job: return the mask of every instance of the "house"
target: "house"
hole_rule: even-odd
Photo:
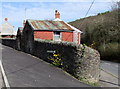
[[[11,38],[15,36],[14,26],[13,26],[8,22],[8,18],[5,18],[5,20],[3,24],[1,25],[0,26],[0,36],[3,38]]]
[[[18,30],[18,37],[16,38],[19,38],[19,34],[21,34],[23,35],[20,37],[24,38],[22,40],[22,44],[28,46],[24,48],[26,49],[29,53],[33,46],[33,40],[36,39],[42,39],[47,40],[60,41],[75,42],[75,43],[80,44],[81,32],[80,30],[72,26],[67,23],[66,23],[60,19],[60,14],[56,9],[55,14],[55,20],[37,20],[27,19],[27,20],[23,22],[24,26],[23,31],[22,29],[22,33],[20,31],[20,27]]]
[[[30,32],[27,31],[33,31],[34,37],[34,39],[43,39],[48,40],[61,41],[76,42],[74,43],[80,44],[80,39],[81,31],[78,29],[68,24],[61,20],[60,19],[60,14],[56,9],[55,14],[55,19],[54,21],[48,20],[34,20],[30,19],[26,20],[25,26],[23,30],[24,31],[26,31],[26,34]]]

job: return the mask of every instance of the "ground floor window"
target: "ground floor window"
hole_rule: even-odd
[[[53,38],[54,36],[53,40],[57,41],[61,41],[61,32],[56,31],[55,33],[54,31],[54,35]]]

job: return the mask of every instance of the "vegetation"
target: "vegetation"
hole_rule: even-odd
[[[60,55],[61,54],[57,54],[53,53],[48,59],[50,60],[52,65],[62,68],[62,64],[63,66],[62,61]]]
[[[83,31],[82,38],[81,36],[82,42],[80,43],[83,43],[89,46],[90,47],[91,47],[98,50],[99,51],[101,55],[101,59],[110,60],[120,62],[119,57],[120,59],[120,18],[119,20],[120,12],[120,8],[116,8],[116,6],[112,11],[108,11],[103,13],[98,13],[98,15],[80,19],[69,23],[70,24],[74,26],[82,31]],[[119,5],[120,5],[120,2],[116,3]]]

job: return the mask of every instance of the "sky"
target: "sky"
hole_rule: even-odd
[[[60,19],[66,22],[68,22],[76,20],[82,18],[84,18],[93,0],[6,0],[2,1],[4,0],[0,1],[0,15],[1,23],[4,22],[4,18],[8,18],[8,22],[12,24],[15,28],[16,32],[18,28],[18,27],[22,27],[23,20],[25,19],[29,19],[46,20],[54,20],[55,18],[55,14],[54,16],[55,10],[58,10],[60,13]],[[111,9],[111,5],[115,2],[120,0],[95,0],[95,1],[90,10],[87,16],[91,16],[96,15],[99,13],[105,12],[106,11],[110,11]]]

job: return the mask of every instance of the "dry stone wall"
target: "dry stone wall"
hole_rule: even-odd
[[[55,54],[59,54],[62,62],[63,63],[62,67],[63,69],[71,74],[77,78],[81,80],[81,79],[85,79],[90,82],[94,83],[99,81],[100,69],[99,70],[100,66],[100,56],[98,52],[98,51],[95,50],[88,47],[84,45],[78,45],[74,43],[66,42],[59,42],[49,41],[37,40],[39,41],[35,41],[34,46],[34,50],[33,54],[46,61],[49,61],[49,56],[53,53],[49,53],[49,52],[53,52]]]

